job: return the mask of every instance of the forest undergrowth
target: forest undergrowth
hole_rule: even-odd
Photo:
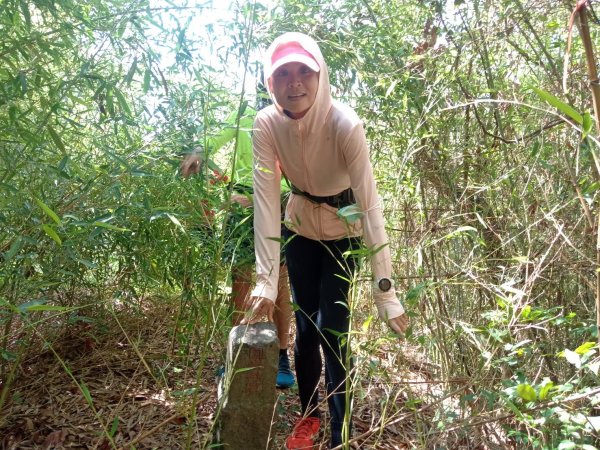
[[[171,311],[178,306],[177,300],[145,298],[137,305],[117,305],[112,312],[90,313],[91,320],[64,324],[65,316],[48,315],[45,326],[36,326],[36,335],[21,363],[22,372],[11,388],[15,394],[3,422],[1,449],[93,448],[103,449],[118,448],[200,448],[210,444],[217,407],[217,375],[225,353],[224,338],[214,339],[205,355],[193,355],[181,350],[183,345],[174,338],[178,328]],[[504,433],[493,421],[487,422],[481,415],[473,425],[467,410],[459,405],[460,394],[474,389],[469,379],[436,380],[437,367],[424,359],[417,346],[406,346],[402,353],[395,352],[392,341],[376,343],[361,338],[356,344],[357,367],[361,381],[356,390],[353,448],[393,449],[400,448],[511,448]],[[296,389],[278,391],[276,422],[273,438],[275,448],[280,448],[299,414]],[[445,414],[456,414],[454,425],[447,430],[439,426]],[[328,438],[323,436],[318,448],[327,448]]]

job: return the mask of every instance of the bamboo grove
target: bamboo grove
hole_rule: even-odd
[[[225,220],[229,189],[204,177],[186,181],[177,173],[181,156],[228,126],[224,118],[256,100],[248,81],[259,78],[259,51],[282,31],[298,30],[316,37],[328,62],[335,95],[353,105],[363,118],[393,246],[395,279],[413,324],[403,344],[382,337],[388,332],[374,320],[365,270],[355,288],[360,299],[353,313],[356,351],[361,356],[381,352],[403,355],[394,369],[406,381],[410,371],[427,371],[427,392],[408,382],[396,384],[373,361],[362,375],[380,380],[390,417],[408,417],[416,425],[406,442],[417,448],[527,448],[595,448],[600,428],[598,330],[600,291],[599,236],[600,138],[593,100],[597,85],[595,53],[600,49],[600,4],[595,1],[381,0],[282,0],[273,3],[241,2],[226,10],[209,3],[105,0],[4,0],[0,7],[0,429],[11,424],[11,408],[19,395],[19,381],[31,352],[50,347],[67,329],[88,330],[94,340],[98,324],[132,313],[143,314],[149,303],[167,303],[175,318],[168,352],[177,350],[178,363],[195,373],[196,389],[206,383],[204,368],[225,344],[227,317],[226,286],[229,269],[219,256],[228,240],[219,227],[207,234],[202,226],[205,206],[214,207],[217,224]],[[118,448],[108,420],[100,419],[87,385],[65,366],[86,400],[110,448]],[[182,432],[183,447],[210,446],[209,433],[197,442],[189,430]],[[383,433],[387,421],[383,415],[364,439]],[[213,22],[196,20],[217,10],[224,14]],[[151,382],[170,390],[170,381],[153,375]],[[194,417],[197,393],[185,413]],[[215,155],[226,167],[230,154]],[[408,401],[395,402],[401,391]]]

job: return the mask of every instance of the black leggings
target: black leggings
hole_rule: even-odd
[[[319,346],[322,347],[325,358],[325,376],[332,432],[341,432],[346,406],[345,379],[351,368],[346,356],[347,351],[346,341],[349,328],[349,312],[347,301],[350,284],[356,269],[356,260],[352,257],[343,257],[344,252],[358,248],[360,244],[360,238],[347,238],[334,241],[317,241],[300,236],[286,229],[284,235],[286,242],[285,251],[293,300],[298,308],[295,313],[296,321],[295,363],[299,392],[303,414],[318,417],[318,386],[322,370],[322,363]]]

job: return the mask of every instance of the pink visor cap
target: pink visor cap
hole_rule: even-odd
[[[278,46],[273,53],[271,57],[271,63],[270,67],[266,68],[264,76],[266,80],[280,67],[291,62],[296,62],[303,63],[312,70],[316,72],[320,71],[319,65],[313,56],[298,43],[296,42],[288,42]]]

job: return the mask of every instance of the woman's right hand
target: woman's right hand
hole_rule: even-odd
[[[388,320],[388,324],[393,331],[397,334],[401,335],[405,333],[407,329],[409,324],[409,320],[407,315],[408,314],[404,313],[397,317]]]
[[[244,304],[244,310],[247,311],[246,316],[242,319],[241,324],[253,324],[261,321],[261,320],[265,315],[269,322],[274,322],[274,318],[275,302],[265,297],[249,297]]]

